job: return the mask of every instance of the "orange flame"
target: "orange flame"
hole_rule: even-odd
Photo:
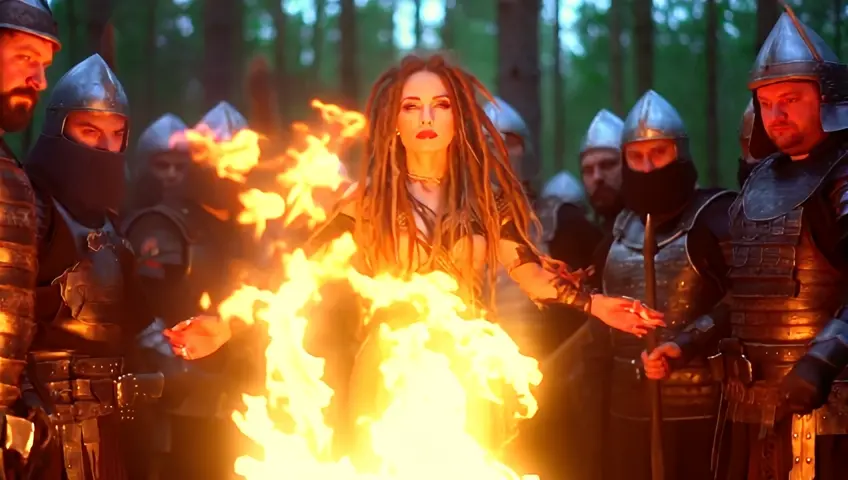
[[[471,319],[454,278],[439,272],[402,279],[387,275],[363,276],[351,264],[357,247],[348,233],[311,258],[300,249],[280,256],[270,268],[279,267],[286,277],[275,290],[243,285],[217,307],[222,318],[266,323],[271,341],[266,351],[266,396],[244,396],[247,413],[233,412],[233,419],[242,432],[265,450],[262,458],[243,456],[236,461],[235,472],[250,480],[288,478],[311,480],[415,480],[450,479],[509,480],[521,478],[498,458],[498,450],[514,430],[516,420],[534,415],[538,407],[530,389],[542,381],[537,360],[523,356],[508,335],[497,325],[482,318]],[[328,457],[333,432],[323,414],[334,393],[323,381],[325,361],[308,353],[303,344],[311,307],[320,301],[319,289],[326,283],[345,279],[370,307],[363,321],[368,324],[378,312],[397,304],[413,306],[412,317],[378,325],[363,346],[354,367],[352,395],[366,408],[356,412],[359,426],[366,432],[361,438],[377,460],[366,467],[357,466],[348,458],[335,462]],[[240,197],[243,209],[236,217],[241,224],[252,225],[260,239],[271,221],[306,220],[310,228],[328,221],[327,209],[314,194],[328,190],[340,195],[350,182],[343,178],[339,157],[330,149],[336,139],[357,137],[366,125],[363,115],[314,101],[326,125],[340,129],[340,133],[314,135],[305,124],[295,125],[306,146],[302,149],[291,148],[285,153],[295,166],[276,177],[278,192],[245,188]],[[259,164],[258,134],[245,129],[228,142],[211,142],[208,133],[187,131],[185,138],[195,145],[195,160],[213,166],[220,177],[244,183],[250,170]],[[282,410],[292,422],[284,428],[274,421]]]

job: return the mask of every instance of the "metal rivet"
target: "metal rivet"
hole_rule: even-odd
[[[807,433],[806,435],[806,439],[808,439],[808,440],[812,438],[811,433]]]
[[[810,464],[812,462],[812,458],[811,457],[807,457],[806,459],[806,463]]]
[[[797,439],[798,438],[798,434],[796,433],[793,434],[793,439]]]
[[[795,457],[794,461],[796,462],[794,463],[800,463],[800,457]]]

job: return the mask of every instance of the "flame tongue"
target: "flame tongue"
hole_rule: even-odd
[[[402,280],[388,275],[362,276],[351,265],[357,247],[349,234],[332,242],[323,252],[308,258],[300,249],[280,256],[276,261],[285,278],[275,289],[262,289],[245,284],[219,305],[221,318],[265,322],[271,340],[266,351],[266,396],[243,396],[247,411],[232,413],[238,428],[265,451],[261,458],[243,456],[237,460],[234,472],[250,480],[289,478],[301,480],[383,479],[388,480],[478,479],[483,480],[515,479],[520,477],[499,460],[497,452],[509,438],[518,419],[534,415],[537,407],[530,389],[542,380],[536,360],[523,356],[503,329],[482,318],[468,320],[465,302],[458,295],[457,281],[441,271]],[[302,218],[311,228],[327,221],[327,206],[318,200],[321,191],[339,194],[350,182],[341,176],[340,159],[329,148],[339,140],[358,136],[366,124],[361,114],[313,101],[325,123],[338,133],[314,135],[304,124],[294,126],[303,137],[304,149],[289,149],[286,154],[295,166],[276,177],[276,192],[245,187],[240,197],[243,209],[236,217],[240,223],[254,226],[257,238],[262,238],[270,221],[289,223]],[[323,411],[330,405],[334,393],[323,380],[326,360],[312,356],[303,346],[311,309],[320,301],[319,289],[328,282],[347,281],[370,308],[362,322],[369,323],[392,306],[405,305],[403,317],[376,325],[360,350],[353,369],[349,406],[357,420],[357,465],[349,458],[334,461],[330,455],[333,432]],[[216,142],[210,133],[190,130],[184,136],[194,146],[195,160],[213,166],[220,177],[246,184],[247,174],[259,164],[258,134],[245,129],[228,142]]]

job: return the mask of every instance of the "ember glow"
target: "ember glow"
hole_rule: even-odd
[[[219,306],[221,318],[266,323],[271,341],[266,352],[266,396],[244,396],[247,413],[234,412],[233,419],[242,432],[265,450],[260,457],[243,456],[236,461],[235,472],[249,480],[281,479],[314,480],[382,479],[389,480],[484,480],[517,479],[521,477],[502,462],[500,449],[511,439],[519,420],[534,415],[538,407],[530,389],[542,381],[537,361],[519,353],[518,347],[500,327],[482,318],[470,319],[454,278],[440,272],[403,279],[386,275],[364,276],[351,265],[357,246],[347,233],[310,258],[301,249],[283,253],[275,261],[286,277],[277,288],[266,290],[245,284]],[[368,451],[368,462],[354,462],[350,459],[334,460],[330,454],[333,432],[324,413],[334,394],[323,379],[326,360],[312,356],[303,346],[311,308],[321,301],[318,291],[324,283],[348,281],[368,307],[364,327],[388,308],[404,304],[407,318],[394,317],[373,327],[357,358],[350,395],[359,415],[356,451]],[[276,177],[278,191],[262,191],[246,187],[240,198],[244,209],[236,217],[240,223],[254,226],[258,240],[271,220],[290,223],[301,218],[313,229],[329,220],[328,205],[322,205],[315,193],[333,191],[338,199],[351,182],[341,176],[340,160],[332,148],[362,133],[366,122],[363,115],[314,101],[311,105],[320,111],[327,133],[314,133],[304,125],[296,125],[303,149],[289,149],[286,154],[294,166]],[[188,131],[185,138],[193,144],[194,161],[210,163],[221,177],[244,183],[247,173],[259,164],[258,134],[245,129],[228,142],[216,142],[209,132]]]

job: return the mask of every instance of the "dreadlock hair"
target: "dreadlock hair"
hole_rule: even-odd
[[[446,175],[441,181],[444,211],[451,218],[446,222],[438,211],[430,229],[434,241],[426,264],[433,265],[454,275],[463,290],[476,300],[480,292],[480,278],[473,274],[473,251],[464,251],[468,264],[458,266],[450,256],[450,247],[476,232],[485,236],[487,269],[491,295],[489,305],[494,306],[494,286],[498,262],[498,246],[503,225],[512,222],[521,240],[538,253],[530,240],[530,225],[539,225],[520,183],[510,164],[504,141],[478,102],[478,94],[491,102],[494,98],[476,77],[459,67],[449,64],[442,54],[433,54],[428,56],[408,55],[378,78],[371,89],[365,112],[368,123],[366,155],[360,168],[359,197],[355,236],[366,261],[374,273],[385,272],[404,275],[402,258],[411,266],[418,245],[413,210],[422,212],[420,203],[407,190],[408,173],[405,148],[396,132],[404,85],[409,77],[418,72],[431,72],[440,78],[447,90],[456,129],[454,137],[448,147],[448,166]],[[400,252],[399,231],[404,218],[409,232],[409,247]]]

